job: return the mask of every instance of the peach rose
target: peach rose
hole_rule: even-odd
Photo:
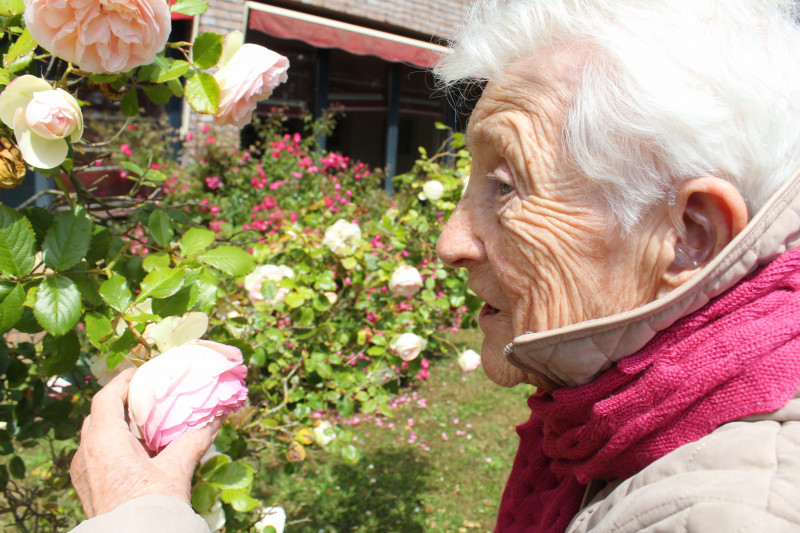
[[[251,44],[242,44],[232,55],[230,50],[238,45],[238,37],[232,34],[231,39],[226,38],[226,43],[233,41],[233,45],[223,46],[223,57],[230,57],[214,75],[220,87],[220,100],[215,120],[221,124],[234,125],[240,129],[249,123],[258,101],[269,98],[275,87],[286,81],[289,62],[287,58],[262,46]]]
[[[80,106],[74,97],[62,89],[53,89],[49,83],[40,78],[30,75],[23,75],[10,82],[0,94],[0,119],[7,126],[13,129],[22,158],[29,164],[39,168],[47,169],[56,167],[64,161],[68,153],[67,137],[74,142],[81,138],[84,126]]]
[[[389,290],[394,294],[405,297],[413,295],[421,289],[423,285],[423,281],[419,272],[415,267],[407,265],[400,265],[393,273],[388,283]]]
[[[247,397],[247,389],[243,380],[247,372],[240,349],[207,340],[195,340],[174,348],[148,361],[138,369],[130,383],[128,401],[132,432],[143,439],[148,449],[158,452],[186,431],[202,428],[219,416],[223,416],[238,410],[244,403]]]
[[[25,21],[33,38],[44,48],[58,57],[80,66],[84,70],[95,73],[113,73],[126,72],[136,67],[152,63],[157,53],[164,48],[171,30],[171,18],[167,0],[25,0]]]

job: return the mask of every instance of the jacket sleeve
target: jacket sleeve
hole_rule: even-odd
[[[204,519],[198,515],[184,502],[174,497],[159,495],[149,495],[132,500],[121,505],[109,512],[84,521],[69,533],[150,533],[154,532],[165,533],[210,533],[210,529]]]
[[[800,421],[729,422],[700,440],[682,447],[663,457],[632,477],[599,493],[575,518],[568,529],[568,533],[629,533],[652,532],[687,533],[800,533],[800,507],[797,503],[800,492]]]

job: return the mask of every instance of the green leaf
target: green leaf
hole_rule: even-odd
[[[78,208],[75,212],[67,211],[58,214],[45,237],[42,248],[45,263],[54,270],[59,271],[65,270],[76,265],[86,255],[91,241],[92,231],[92,224],[85,210]]]
[[[217,500],[217,489],[206,483],[200,483],[193,491],[191,497],[191,503],[196,512],[202,513],[209,511]]]
[[[130,172],[137,176],[141,176],[145,174],[145,170],[141,167],[133,162],[128,161],[124,161],[120,164]]]
[[[10,76],[8,71],[4,68],[0,68],[0,85],[7,85],[10,81]]]
[[[96,348],[100,348],[102,344],[112,336],[114,332],[110,319],[101,313],[91,312],[84,315],[84,321],[86,333],[90,341]]]
[[[231,246],[222,246],[211,250],[199,256],[200,260],[209,265],[214,267],[231,276],[240,276],[245,275],[251,272],[255,266],[254,258],[247,252],[239,248]]]
[[[172,91],[168,87],[161,85],[147,85],[142,87],[145,93],[150,100],[157,105],[166,105],[172,97]]]
[[[32,37],[28,29],[27,27],[8,50],[3,60],[3,65],[11,74],[23,70],[29,66],[33,59],[34,53],[37,43]]]
[[[18,277],[29,273],[33,269],[35,258],[35,234],[29,221],[22,215],[15,210],[0,204],[0,272]]]
[[[151,213],[148,222],[148,226],[155,241],[163,248],[168,247],[173,236],[173,231],[170,224],[170,218],[164,211],[156,210]]]
[[[209,4],[202,0],[177,0],[171,7],[171,11],[174,13],[179,13],[190,16],[194,16],[204,14],[208,8]]]
[[[150,253],[143,259],[142,268],[148,273],[160,268],[168,268],[172,262],[169,254],[165,252]]]
[[[184,234],[179,243],[182,255],[186,258],[206,250],[215,241],[215,236],[214,232],[206,229],[198,228],[191,228]]]
[[[169,68],[160,72],[159,73],[155,80],[156,83],[164,83],[178,78],[184,74],[189,70],[190,66],[188,62],[181,60],[172,60]]]
[[[285,301],[287,305],[291,308],[296,308],[301,306],[305,302],[305,298],[301,295],[296,292],[292,292],[287,295]]]
[[[253,479],[253,469],[238,462],[232,462],[223,465],[214,471],[206,480],[217,488],[224,489],[238,489],[251,487]]]
[[[128,117],[136,117],[139,113],[139,107],[138,96],[136,87],[131,87],[129,91],[123,95],[120,101],[120,109],[123,114]]]
[[[14,285],[0,283],[0,335],[4,334],[14,327],[21,318],[23,314],[24,310],[23,304],[25,299],[25,292],[20,284]]]
[[[242,489],[226,489],[221,492],[220,496],[223,502],[228,503],[238,512],[243,513],[248,513],[261,503],[247,494],[248,490]]]
[[[206,480],[222,467],[230,462],[230,458],[221,454],[212,457],[203,463],[201,467],[200,474],[201,479]]]
[[[214,67],[221,57],[223,36],[217,33],[211,32],[200,33],[195,39],[192,48],[192,62],[197,68],[204,69],[208,69]]]
[[[165,268],[151,272],[142,280],[141,287],[141,292],[137,298],[137,301],[143,301],[148,295],[157,298],[164,298],[172,295],[179,291],[182,287],[184,282],[184,271]]]
[[[158,170],[154,169],[148,169],[144,175],[144,180],[148,186],[153,186],[157,183],[163,182],[167,179],[166,175]]]
[[[171,91],[174,96],[179,98],[183,97],[184,93],[184,87],[182,83],[178,79],[174,79],[166,82],[168,87]]]
[[[193,109],[197,112],[203,114],[214,114],[217,112],[220,98],[220,90],[217,80],[211,75],[204,72],[197,72],[197,74],[188,80],[185,89],[185,98]]]
[[[77,335],[73,329],[57,339],[50,335],[44,336],[42,348],[45,358],[42,364],[43,371],[49,376],[57,376],[69,372],[73,370],[80,354],[80,343]]]
[[[125,277],[114,272],[109,279],[103,282],[100,288],[100,296],[109,306],[118,311],[123,312],[127,309],[130,303],[131,296],[131,292],[127,284]]]
[[[19,15],[23,13],[25,8],[24,1],[22,0],[0,0],[0,16],[6,17],[10,17],[15,15]]]
[[[79,290],[73,281],[65,277],[47,277],[42,282],[37,292],[33,310],[36,318],[40,325],[51,335],[58,337],[63,335],[74,327],[81,315],[81,299]]]
[[[47,210],[43,208],[35,206],[25,209],[25,215],[31,224],[35,234],[37,246],[40,246],[53,222],[54,216]]]
[[[184,287],[176,293],[165,299],[157,299],[152,300],[152,306],[153,312],[162,317],[171,316],[179,316],[191,310],[197,299],[197,293],[195,283],[187,287],[185,282]]]
[[[112,236],[108,228],[97,225],[96,224],[93,228],[93,234],[91,239],[90,246],[85,258],[88,264],[93,265],[99,261],[105,259],[111,247],[112,241]]]
[[[344,446],[341,450],[341,455],[344,460],[353,464],[357,463],[360,457],[360,455],[357,448],[351,444],[349,444]]]
[[[26,472],[26,468],[24,463],[21,458],[15,455],[9,463],[9,470],[11,474],[15,477],[19,479],[24,479]]]

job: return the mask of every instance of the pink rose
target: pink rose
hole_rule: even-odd
[[[11,81],[0,94],[0,120],[14,131],[21,155],[26,162],[35,167],[49,169],[59,165],[67,158],[69,147],[66,139],[76,142],[81,138],[84,127],[82,114],[79,104],[72,95],[61,89],[53,89],[48,82],[31,75],[23,75]]]
[[[405,297],[413,295],[421,289],[423,285],[423,281],[419,272],[415,267],[407,265],[400,265],[393,273],[388,283],[389,290],[396,295]]]
[[[287,71],[289,67],[288,59],[264,47],[253,44],[243,44],[232,56],[214,75],[220,87],[220,100],[216,118],[218,123],[232,125],[240,128],[249,123],[258,100],[267,99],[272,93],[274,88],[288,79]]]
[[[25,0],[25,21],[33,38],[43,47],[58,57],[78,65],[84,70],[95,73],[110,73],[127,72],[135,67],[152,63],[157,53],[164,48],[171,30],[169,7],[166,0]]]
[[[157,452],[188,430],[200,429],[217,417],[226,415],[239,409],[247,399],[247,389],[243,381],[248,369],[242,364],[243,358],[240,349],[206,340],[195,340],[171,349],[148,361],[138,369],[130,383],[128,401],[132,431],[143,439],[147,448]]]

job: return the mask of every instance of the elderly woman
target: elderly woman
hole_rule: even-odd
[[[486,302],[478,318],[485,336],[482,353],[486,375],[503,386],[528,381],[540,389],[529,401],[533,416],[519,428],[519,450],[501,503],[497,532],[751,531],[800,531],[800,247],[800,128],[800,32],[788,7],[777,0],[511,0],[481,3],[436,71],[445,82],[486,81],[485,89],[471,117],[467,136],[474,160],[468,188],[440,237],[438,253],[450,266],[469,269],[471,288]],[[145,510],[154,505],[194,519],[186,503],[191,466],[208,442],[211,432],[182,440],[184,459],[168,450],[153,460],[114,459],[129,468],[120,470],[99,451],[108,440],[101,432],[116,424],[117,439],[128,439],[121,421],[125,376],[98,395],[76,459],[75,482],[87,508],[114,524],[127,512],[146,524]],[[137,490],[110,498],[107,489],[124,480]],[[142,477],[162,484],[142,491]],[[77,531],[94,531],[88,521]]]

